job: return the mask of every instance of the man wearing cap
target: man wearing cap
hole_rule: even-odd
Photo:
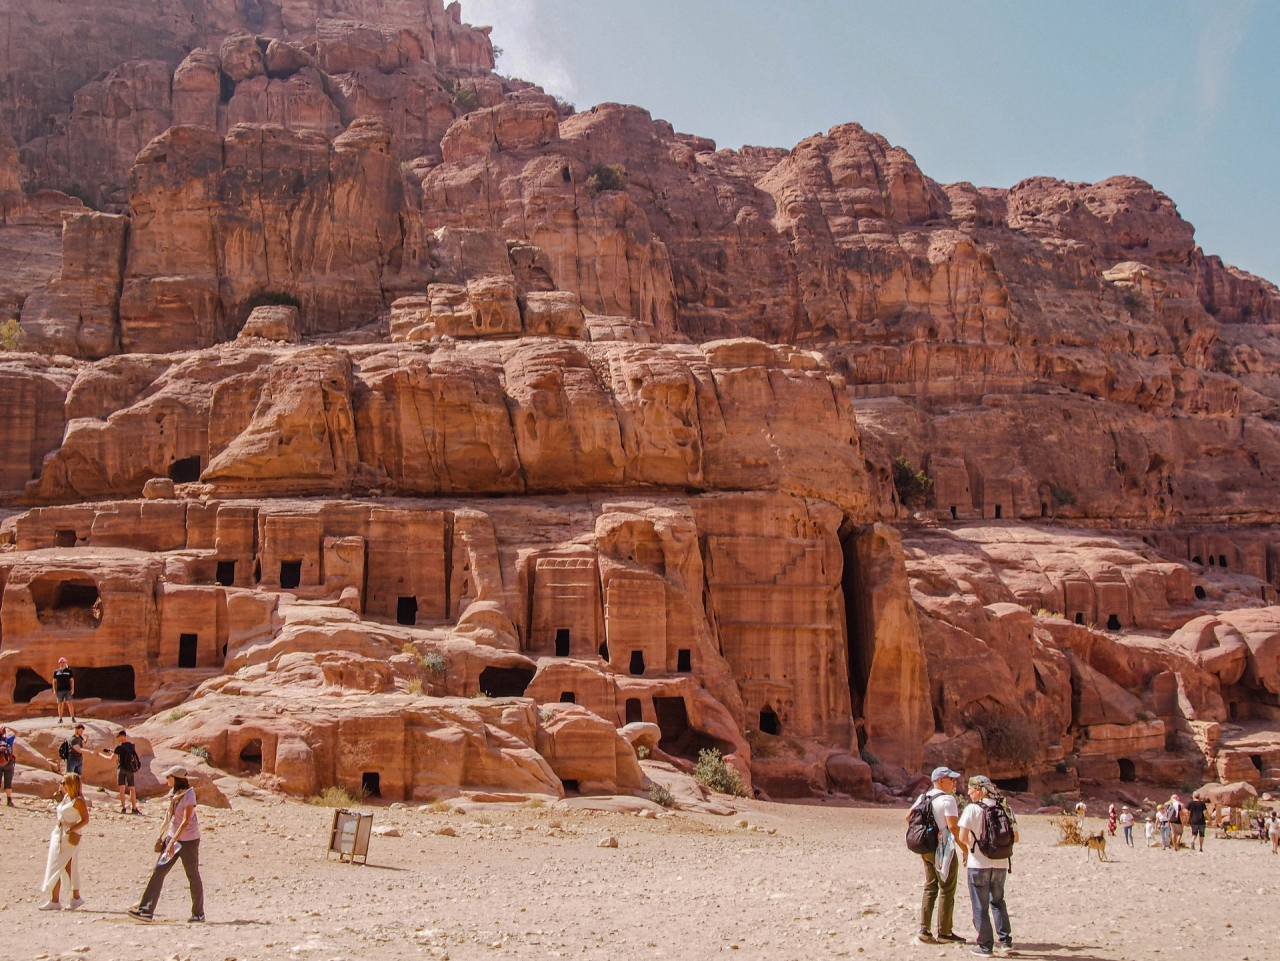
[[[73,736],[67,742],[66,773],[74,773],[83,777],[83,749],[85,745],[85,724],[76,722],[73,732]]]
[[[1011,928],[1004,895],[1005,883],[1010,866],[1010,858],[991,859],[984,854],[979,844],[985,829],[985,808],[1003,806],[1003,801],[995,785],[989,778],[980,775],[969,778],[968,795],[972,803],[967,806],[959,821],[959,833],[965,850],[974,926],[977,932],[977,945],[971,953],[980,956],[992,956],[999,937],[999,954],[1008,956],[1013,950]],[[1019,839],[1015,819],[1008,807],[1004,805],[1004,811],[1013,827],[1014,843]]]
[[[924,865],[925,879],[921,912],[921,929],[917,940],[922,943],[962,943],[966,940],[952,931],[956,887],[958,882],[960,856],[950,857],[950,863],[941,871],[933,852],[921,855]],[[939,831],[939,849],[943,849],[951,840],[964,851],[957,832],[959,814],[958,805],[954,795],[960,775],[945,765],[934,769],[931,775],[933,787],[918,799],[913,807],[926,803],[932,805],[933,817]],[[938,908],[938,934],[936,938],[930,932],[935,903]]]
[[[63,723],[64,705],[66,705],[66,711],[70,714],[72,722],[76,723],[73,701],[74,691],[74,678],[72,670],[68,667],[68,660],[64,657],[58,659],[58,667],[53,673],[54,688],[58,711],[58,724]]]

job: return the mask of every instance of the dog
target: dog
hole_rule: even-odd
[[[1088,860],[1090,852],[1097,852],[1100,861],[1106,861],[1106,838],[1104,833],[1100,832],[1099,834],[1090,836],[1086,838],[1084,843],[1086,848],[1086,860]]]

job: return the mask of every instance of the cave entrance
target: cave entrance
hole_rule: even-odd
[[[1114,614],[1110,614],[1107,623],[1107,629],[1111,631],[1119,631],[1122,627],[1118,615]]]
[[[198,635],[193,633],[183,633],[179,635],[178,668],[197,668],[198,656]]]
[[[1250,755],[1250,760],[1254,767],[1260,772],[1262,772],[1264,768],[1263,756],[1259,754]]]
[[[995,507],[995,519],[1002,519],[1002,505],[997,504]]]
[[[1203,561],[1201,555],[1197,555],[1192,558],[1193,562],[1199,565],[1203,565]]]
[[[482,671],[479,678],[480,691],[491,697],[518,697],[523,696],[535,673],[533,669],[520,667],[506,668],[489,666]]]
[[[994,780],[995,785],[1002,791],[1014,793],[1026,793],[1029,789],[1029,779],[1026,775],[1018,777]]]
[[[294,589],[300,586],[302,561],[298,560],[290,560],[280,562],[280,588],[285,589]]]
[[[1137,778],[1136,771],[1136,767],[1133,761],[1127,758],[1121,758],[1117,761],[1119,769],[1119,778],[1121,782],[1130,783],[1135,782]]]
[[[31,668],[23,667],[16,670],[13,697],[14,703],[29,703],[40,693],[51,688],[51,684]]]
[[[76,698],[99,698],[106,701],[131,701],[136,699],[134,667],[128,665],[93,668],[74,668]]]
[[[201,459],[198,455],[173,461],[168,467],[168,476],[176,484],[193,483],[199,481],[201,472]]]
[[[574,692],[571,691],[561,692],[559,699],[559,703],[576,704],[576,696]]]
[[[568,657],[570,654],[570,629],[566,628],[560,628],[556,630],[555,645],[555,656],[560,657]]]
[[[713,739],[689,726],[687,707],[683,697],[653,697],[653,704],[657,722],[661,732],[659,748],[667,754],[697,760],[700,750],[713,749],[720,747]]]
[[[239,758],[242,771],[251,776],[261,773],[262,767],[262,744],[260,739],[252,739],[243,746],[239,754]]]
[[[777,714],[771,708],[767,707],[760,712],[759,721],[759,731],[766,734],[777,736],[781,734],[781,723]]]
[[[645,674],[645,661],[643,651],[631,651],[629,667],[629,673],[634,676],[639,676]]]
[[[602,642],[599,648],[598,653],[601,659],[608,663],[610,656],[607,640]]]
[[[865,595],[863,576],[859,564],[856,542],[859,535],[855,532],[842,541],[844,563],[841,585],[844,598],[849,685],[853,718],[861,718],[875,653],[875,633],[871,610]]]
[[[1194,589],[1194,594],[1197,600],[1202,600],[1206,599],[1206,592],[1203,586],[1197,584]]]
[[[54,541],[55,547],[64,548],[74,548],[77,544],[78,539],[75,530],[62,529],[55,531]]]
[[[215,579],[219,585],[226,587],[234,586],[236,565],[236,561],[218,561],[217,565]]]
[[[1228,565],[1227,560],[1225,555],[1219,555],[1219,566],[1225,569]]]
[[[377,772],[363,772],[361,775],[361,793],[365,797],[381,798],[380,783],[380,774]]]
[[[100,625],[102,617],[102,606],[98,589],[94,581],[89,578],[72,578],[54,575],[37,579],[31,583],[30,588],[38,619],[41,624],[95,629]]]
[[[418,606],[416,596],[403,596],[398,598],[396,619],[398,624],[408,626],[416,625]]]
[[[625,724],[639,723],[643,721],[643,713],[641,700],[637,698],[628,698],[625,703]]]
[[[691,649],[679,649],[677,659],[677,673],[692,673],[691,660]]]
[[[1076,612],[1074,616],[1074,623],[1078,625],[1085,625],[1084,612]]]
[[[562,779],[561,782],[566,793],[579,791],[579,781],[576,779]]]

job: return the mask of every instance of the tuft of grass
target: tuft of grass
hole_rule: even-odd
[[[451,813],[453,809],[447,801],[442,800],[438,800],[429,804],[429,810],[433,813]]]
[[[545,800],[539,798],[535,798],[525,802],[523,806],[527,809],[534,810],[538,810],[543,809],[547,806]]]
[[[175,708],[165,716],[165,722],[172,722],[180,720],[188,715],[188,711],[182,708]]]
[[[325,788],[318,794],[309,799],[308,803],[314,806],[332,808],[342,808],[357,806],[364,801],[363,792],[357,797],[341,786],[331,786]]]
[[[636,754],[638,759],[643,760],[649,758],[651,753],[650,749],[644,745],[638,745],[636,748]]]
[[[207,762],[211,761],[211,753],[205,746],[195,746],[189,749],[188,753]]]
[[[665,808],[670,807],[674,805],[674,798],[670,791],[663,786],[655,782],[651,784],[648,790],[649,799],[653,802]]]
[[[877,755],[870,751],[864,749],[860,753],[862,760],[869,765],[879,765],[881,762]]]
[[[411,641],[406,641],[402,647],[401,653],[416,656],[418,656],[418,651],[415,645]]]
[[[24,333],[19,322],[16,318],[9,318],[0,325],[0,349],[14,352],[23,350],[24,338]]]
[[[490,698],[493,696],[488,692],[481,690],[472,695],[471,694],[471,699],[485,699]]]
[[[1061,506],[1073,506],[1077,504],[1078,498],[1074,491],[1065,487],[1057,486],[1052,486],[1050,492],[1056,502]]]
[[[438,652],[433,651],[421,656],[420,663],[422,670],[428,674],[435,676],[443,675],[447,670],[447,661],[444,655]]]
[[[733,768],[727,765],[718,749],[704,749],[699,752],[699,758],[693,776],[700,783],[716,792],[741,797],[747,797],[748,792],[738,772]]]
[[[411,694],[416,695],[422,694],[424,689],[423,680],[415,678],[408,681],[406,685],[406,691]]]
[[[587,180],[588,187],[596,194],[608,191],[616,191],[625,190],[627,183],[627,171],[625,166],[621,164],[614,164],[596,163],[593,168]]]
[[[909,460],[904,456],[899,456],[893,461],[892,470],[894,485],[901,503],[909,509],[919,509],[926,506],[934,491],[934,481],[922,471],[917,471]]]
[[[1039,607],[1033,612],[1034,616],[1048,618],[1061,618],[1063,615],[1059,612],[1049,610],[1043,607]]]

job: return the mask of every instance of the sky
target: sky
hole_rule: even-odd
[[[1280,284],[1280,0],[888,0],[462,0],[464,21],[492,25],[500,73],[535,82],[583,109],[608,100],[641,105],[682,131],[713,138],[721,148],[749,144],[787,147],[842,122],[856,121],[912,152],[924,173],[938,181],[1006,187],[1035,174],[1091,183],[1119,173],[1141,176],[1172,197],[1206,251]]]

